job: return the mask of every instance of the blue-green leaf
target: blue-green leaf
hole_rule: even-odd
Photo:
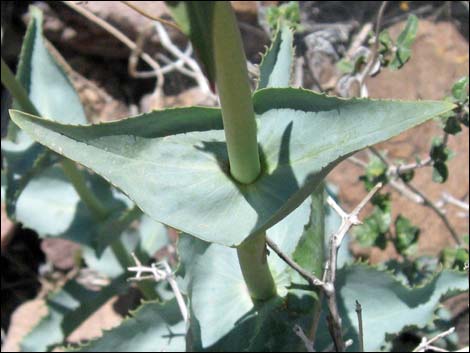
[[[263,57],[259,67],[260,75],[257,89],[272,87],[288,87],[290,82],[292,68],[292,64],[294,52],[293,45],[293,33],[287,25],[283,25],[278,30],[271,45],[271,46]]]
[[[201,331],[200,338],[203,347],[207,348],[216,344],[227,344],[219,341],[233,330],[245,330],[258,320],[251,321],[262,307],[255,307],[247,289],[239,264],[236,250],[228,247],[203,242],[183,234],[180,239],[179,250],[189,281],[188,293],[189,293],[192,311]],[[282,221],[267,231],[267,236],[272,240],[289,256],[293,254],[299,241],[303,234],[305,225],[309,224],[311,201],[307,200]],[[287,287],[291,284],[288,267],[275,253],[271,252],[268,257],[269,265],[276,283],[279,295],[285,296]],[[207,298],[211,298],[211,305],[207,305]],[[238,344],[249,344],[248,339],[243,343]],[[244,324],[245,319],[252,323]],[[225,313],[222,317],[219,312]]]
[[[41,208],[31,209],[37,213],[41,213],[46,221],[52,223],[47,211],[56,212],[64,211],[65,225],[74,216],[78,225],[69,232],[65,231],[60,237],[67,238],[80,242],[83,259],[90,269],[108,277],[112,280],[111,284],[99,291],[90,291],[74,280],[70,281],[61,289],[49,297],[46,302],[48,313],[26,337],[22,344],[27,351],[44,351],[50,346],[63,344],[66,337],[109,299],[124,292],[128,287],[126,280],[127,274],[112,247],[107,247],[102,251],[97,251],[93,241],[93,237],[100,237],[106,229],[113,233],[113,240],[122,242],[123,246],[128,253],[135,252],[139,258],[144,262],[151,258],[155,252],[168,243],[168,237],[165,227],[145,216],[140,219],[140,226],[136,229],[127,229],[121,234],[122,228],[107,221],[99,227],[91,217],[80,220],[80,215],[73,215],[75,203],[67,203],[70,193],[64,192],[63,204],[59,205],[57,209],[50,210],[49,204]],[[59,184],[57,190],[46,188],[43,192],[60,193],[67,184],[63,186]],[[39,179],[34,179],[22,195],[29,194],[28,188],[38,182],[40,186],[45,184]],[[32,212],[31,216],[36,219],[39,215]],[[84,221],[89,222],[85,227]],[[44,197],[43,193],[38,199]],[[62,220],[59,216],[56,220]]]
[[[453,108],[451,103],[433,101],[411,102],[358,99],[347,100],[317,94],[307,90],[272,88],[258,91],[254,96],[254,104],[257,115],[258,135],[263,167],[262,174],[253,184],[243,185],[234,181],[229,174],[229,167],[221,116],[219,109],[189,108],[158,111],[121,121],[90,126],[72,126],[46,120],[16,111],[11,111],[12,118],[35,139],[57,152],[92,169],[124,192],[146,213],[156,220],[204,240],[230,246],[236,246],[249,236],[268,229],[298,207],[318,185],[335,165],[355,151],[386,139]]]
[[[101,177],[89,173],[85,174],[89,187],[100,199],[112,213],[107,222],[103,223],[94,218],[94,214],[82,203],[79,196],[64,174],[60,166],[54,166],[45,170],[38,176],[31,180],[19,197],[17,204],[17,221],[22,223],[24,227],[30,228],[36,231],[40,237],[58,237],[76,242],[80,244],[95,248],[99,243],[100,234],[106,230],[111,233],[112,229],[107,229],[107,225],[112,226],[113,219],[128,207],[127,203],[117,193],[113,192],[109,185]],[[110,238],[114,240],[122,231],[116,233]]]
[[[82,124],[86,123],[86,118],[79,98],[72,84],[45,46],[42,29],[43,16],[38,8],[31,6],[30,11],[31,19],[23,43],[16,77],[20,83],[26,90],[32,102],[41,115],[61,122]],[[23,189],[32,177],[54,162],[55,158],[50,156],[42,146],[36,143],[26,134],[16,128],[15,124],[11,123],[8,136],[10,140],[3,140],[1,146],[6,165],[8,182],[6,192],[7,210],[10,216],[14,218],[16,209],[16,201]],[[19,106],[14,102],[13,106]]]
[[[42,116],[66,123],[82,124],[87,122],[80,100],[71,82],[60,65],[55,60],[45,45],[42,28],[43,18],[42,12],[37,7],[31,6],[30,9],[31,20],[23,45],[20,57],[17,74],[17,78],[28,93],[30,99]]]
[[[139,309],[133,313],[131,317],[124,320],[119,326],[108,331],[104,332],[103,336],[73,351],[78,352],[186,352],[186,328],[177,304],[175,299],[171,301],[163,304],[152,302],[144,303]]]
[[[398,334],[407,327],[415,327],[422,328],[434,320],[434,312],[443,296],[468,290],[468,278],[466,272],[443,271],[437,274],[423,286],[412,288],[406,287],[389,273],[375,269],[363,264],[347,266],[338,272],[336,288],[339,294],[339,304],[345,337],[353,339],[353,346],[349,350],[358,351],[358,329],[357,316],[355,310],[355,300],[359,301],[363,309],[364,341],[365,351],[380,351],[388,339]],[[317,335],[317,350],[328,346],[331,342],[327,332],[326,323],[320,324],[320,331]]]
[[[107,287],[103,288],[99,291],[92,291],[86,288],[74,280],[67,282],[64,287],[49,296],[46,301],[48,312],[46,316],[42,318],[36,327],[22,340],[21,345],[22,351],[31,352],[42,352],[47,351],[54,345],[62,344],[66,337],[70,334],[88,317],[97,310],[111,298],[123,292],[128,286],[125,279],[126,275],[121,275],[112,281]]]

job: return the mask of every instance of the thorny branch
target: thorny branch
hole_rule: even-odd
[[[458,199],[450,194],[446,192],[443,192],[440,200],[436,202],[436,206],[441,209],[447,204],[451,204],[461,209],[463,211],[458,213],[458,215],[464,218],[468,218],[469,216],[469,206],[468,202],[465,202]]]
[[[335,289],[335,285],[337,265],[337,256],[338,250],[346,233],[347,233],[352,226],[361,224],[361,223],[358,217],[360,212],[376,193],[383,187],[383,183],[378,183],[366,196],[353,211],[349,214],[342,210],[333,198],[328,197],[327,202],[342,218],[342,222],[340,227],[336,233],[331,236],[330,241],[330,256],[328,260],[328,268],[326,276],[326,283],[324,287],[324,291],[327,298],[328,307],[330,312],[329,320],[330,334],[332,335],[337,351],[344,351],[345,347],[342,335],[341,320],[338,310]]]
[[[132,51],[128,63],[128,70],[130,75],[135,78],[144,78],[157,77],[156,88],[155,86],[154,94],[160,97],[163,91],[164,80],[163,69],[161,68],[148,71],[141,72],[137,71],[138,58],[140,57],[143,51],[143,47],[145,39],[149,32],[152,27],[147,27],[139,32],[136,42],[136,47]]]
[[[356,311],[358,319],[359,335],[359,347],[360,352],[364,352],[364,337],[363,328],[362,311],[362,307],[360,303],[356,300]]]
[[[426,159],[420,162],[403,165],[395,165],[374,149],[370,149],[387,167],[386,175],[390,178],[389,185],[394,189],[412,201],[416,203],[429,208],[439,217],[451,235],[456,244],[461,245],[462,242],[456,231],[450,222],[445,212],[442,208],[445,202],[433,202],[426,194],[411,183],[403,183],[398,180],[399,176],[406,171],[414,170],[428,166],[432,166],[432,159]],[[353,157],[348,158],[348,161],[363,168],[367,168],[367,163],[353,156]],[[457,199],[457,202],[451,201],[446,201],[450,203],[457,204],[460,207],[466,209],[463,202]],[[453,196],[449,197],[447,193],[443,198],[456,200]]]
[[[461,245],[461,241],[456,231],[451,224],[444,211],[426,195],[426,194],[411,183],[402,183],[402,189],[406,189],[417,196],[418,203],[431,209],[441,220],[450,233],[456,244]],[[402,173],[412,170],[434,165],[430,157],[420,162],[404,165],[406,166],[395,165],[371,146],[370,150],[387,166],[387,175],[396,181]],[[448,142],[449,134],[445,132],[443,139],[443,146],[446,147]]]
[[[345,212],[336,202],[333,198],[328,197],[327,202],[340,216],[342,220],[340,227],[330,238],[329,254],[329,258],[325,267],[325,280],[321,280],[317,277],[302,268],[287,255],[283,253],[275,243],[271,239],[266,238],[267,245],[283,260],[303,277],[312,286],[320,288],[326,297],[329,311],[328,321],[330,332],[334,342],[335,347],[337,351],[344,351],[346,347],[344,340],[342,336],[341,320],[338,309],[336,297],[335,285],[337,265],[337,254],[345,235],[352,226],[361,224],[358,216],[365,206],[378,191],[383,187],[383,183],[378,183],[354,209],[351,213]],[[295,327],[295,331],[298,336],[300,331],[296,328]]]
[[[413,192],[421,197],[423,201],[423,205],[433,210],[435,214],[439,217],[450,233],[456,244],[461,245],[462,241],[456,231],[451,224],[445,213],[439,208],[434,204],[434,202],[421,191],[413,185],[411,183],[407,183],[406,186]]]
[[[301,327],[298,325],[294,325],[293,331],[302,341],[304,345],[307,352],[315,352],[314,347],[313,341],[308,338],[305,334]]]
[[[323,287],[325,283],[313,274],[310,273],[304,269],[293,260],[289,256],[282,252],[282,250],[268,237],[266,237],[266,244],[285,262],[292,268],[302,276],[310,285],[315,287],[320,286],[318,287]]]

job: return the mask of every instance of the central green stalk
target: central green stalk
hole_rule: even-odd
[[[221,105],[223,120],[230,166],[230,173],[235,180],[243,184],[249,184],[255,181],[261,172],[257,138],[257,131],[254,110],[252,101],[245,55],[240,34],[235,17],[229,2],[223,1],[216,1],[213,5],[213,22],[212,33],[216,83]],[[267,263],[265,234],[264,232],[251,237],[238,247],[237,251],[240,265],[244,278],[251,296],[255,300],[267,300],[276,295],[276,287]]]
[[[240,267],[251,297],[255,300],[261,301],[269,299],[275,295],[276,295],[276,287],[267,262],[266,235],[264,231],[248,239],[237,248],[237,251]]]
[[[213,28],[213,47],[215,59],[215,73],[216,83],[221,105],[225,133],[230,164],[230,172],[234,179],[243,184],[251,184],[259,175],[261,170],[257,140],[255,116],[252,101],[245,54],[243,48],[240,34],[234,14],[229,3],[224,1],[215,1],[214,5]]]

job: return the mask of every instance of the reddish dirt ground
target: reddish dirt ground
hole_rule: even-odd
[[[418,99],[440,99],[449,94],[453,83],[459,78],[469,73],[468,60],[468,43],[455,28],[448,22],[434,23],[422,20],[419,24],[418,36],[412,49],[413,54],[410,61],[399,71],[384,70],[377,76],[367,81],[370,96],[374,98]],[[437,184],[432,181],[430,168],[417,170],[413,184],[426,193],[435,202],[441,197],[442,192],[446,191],[460,199],[468,198],[469,184],[469,130],[465,129],[459,135],[450,137],[449,146],[457,155],[449,162],[450,177],[445,184]],[[443,247],[453,244],[452,238],[440,219],[428,208],[412,203],[405,197],[393,191],[393,215],[401,213],[409,218],[422,229],[419,244],[419,251],[424,254],[437,254]],[[431,121],[379,145],[378,150],[387,150],[389,159],[403,159],[413,162],[416,155],[424,157],[428,154],[432,138],[443,134],[437,122]],[[340,196],[346,208],[353,208],[365,194],[363,183],[358,180],[363,169],[345,160],[330,174],[329,179],[340,187]],[[448,215],[451,222],[460,234],[468,234],[468,218],[458,217],[456,208],[449,207]],[[393,248],[389,248],[384,251],[373,249],[369,255],[372,262],[377,262],[395,256]],[[390,28],[391,35],[396,35],[403,27],[402,23]],[[365,157],[364,152],[358,157]]]

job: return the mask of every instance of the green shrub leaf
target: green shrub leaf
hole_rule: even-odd
[[[450,134],[455,135],[462,131],[462,129],[460,125],[460,120],[459,122],[458,118],[454,115],[451,116],[446,119],[444,129],[445,132]]]
[[[395,55],[389,65],[392,70],[396,70],[401,68],[409,59],[411,56],[411,47],[416,37],[418,26],[418,18],[414,15],[409,15],[407,23],[405,29],[401,32],[397,40],[396,45],[396,51]]]
[[[410,220],[402,215],[398,215],[395,221],[395,228],[396,236],[394,240],[395,247],[398,253],[408,256],[415,253],[417,249],[417,243],[419,238],[420,230],[418,227],[412,225]]]
[[[459,102],[464,102],[469,99],[468,98],[469,77],[470,76],[465,76],[461,78],[453,85],[452,90],[452,95],[455,100]]]
[[[286,25],[296,30],[300,30],[302,26],[300,23],[300,10],[298,1],[290,1],[290,2],[276,5],[268,7],[266,11],[266,21],[270,29],[274,30],[278,29],[279,25]]]

